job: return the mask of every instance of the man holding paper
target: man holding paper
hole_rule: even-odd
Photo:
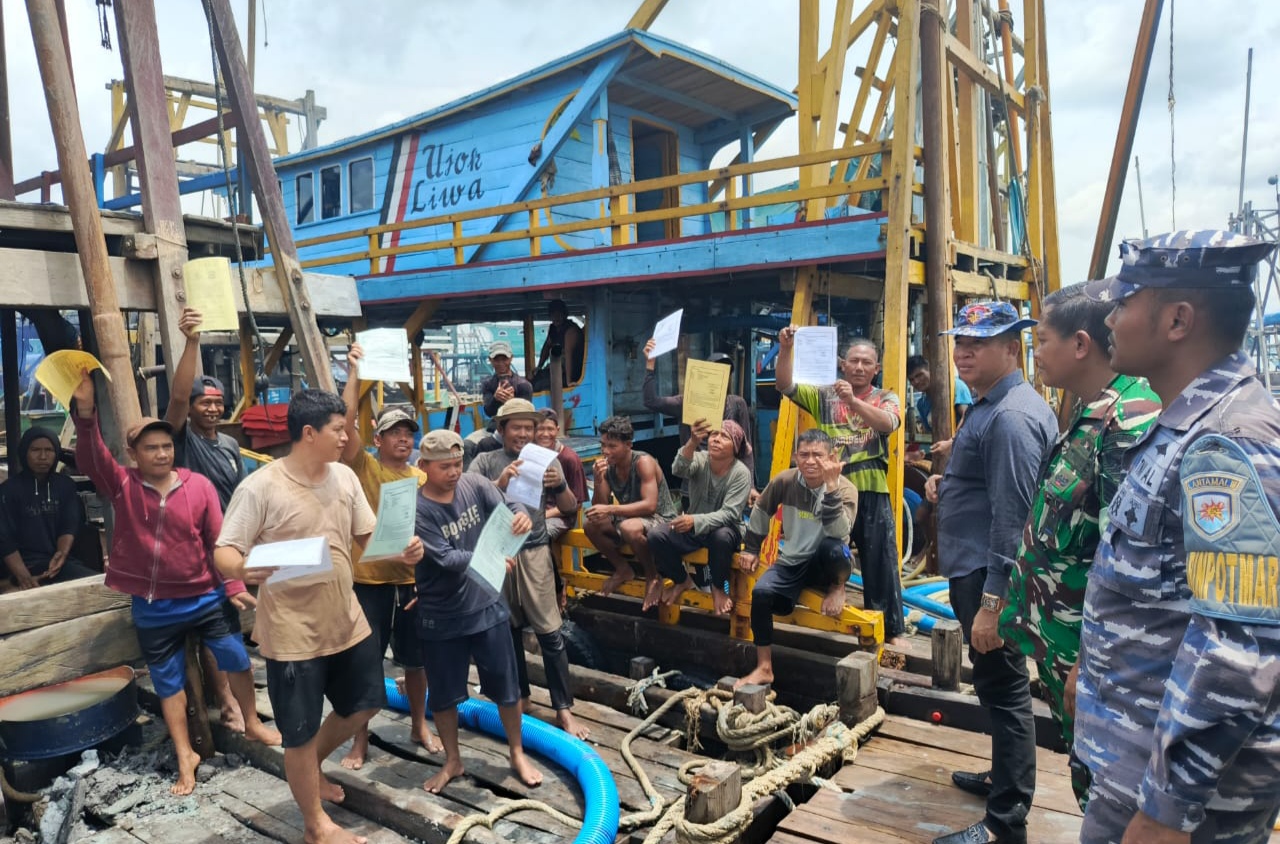
[[[392,558],[364,559],[364,549],[355,544],[351,549],[354,572],[354,592],[384,655],[389,644],[394,662],[403,669],[405,690],[411,713],[411,739],[433,753],[443,749],[426,724],[425,707],[427,684],[416,626],[413,567]],[[346,406],[346,441],[340,461],[352,469],[370,506],[379,517],[391,515],[380,513],[383,485],[410,478],[419,488],[426,479],[422,472],[408,462],[419,426],[411,414],[399,406],[385,407],[374,423],[374,454],[364,449],[356,423],[360,394],[359,366],[364,354],[360,343],[353,343],[348,351],[349,376],[342,395]],[[362,767],[368,752],[368,728],[364,725],[357,730],[350,750],[342,760],[342,766],[356,771]],[[403,504],[410,535],[417,487]]]
[[[96,414],[95,389],[87,369],[74,393],[77,465],[113,507],[115,517],[110,564],[106,569],[105,586],[133,596],[131,611],[139,645],[161,703],[163,717],[174,746],[179,777],[171,792],[181,796],[192,793],[200,758],[191,745],[186,717],[185,646],[187,635],[194,632],[213,653],[220,669],[229,673],[231,686],[244,713],[246,738],[278,746],[281,734],[264,726],[257,716],[249,657],[241,637],[229,627],[221,606],[230,594],[240,608],[246,585],[239,580],[224,581],[212,562],[214,544],[223,521],[214,486],[205,478],[186,469],[174,469],[172,427],[165,421],[145,416],[126,433],[126,453],[138,468],[126,469],[115,462],[101,437]]]
[[[893,391],[873,387],[872,380],[881,369],[877,347],[867,338],[855,338],[838,364],[839,376],[821,383],[797,383],[792,371],[813,372],[822,369],[822,361],[796,360],[797,333],[802,331],[823,332],[835,329],[789,326],[779,331],[779,353],[776,364],[776,388],[812,416],[833,441],[837,458],[844,464],[843,474],[858,489],[859,503],[851,537],[859,555],[866,607],[883,613],[886,642],[898,639],[905,632],[893,507],[888,492],[888,436],[901,425],[901,401]]]
[[[322,775],[321,764],[386,704],[381,651],[354,593],[351,547],[365,545],[377,521],[352,470],[338,462],[346,443],[346,406],[338,396],[321,390],[304,390],[292,396],[286,417],[292,446],[288,455],[254,472],[238,487],[227,510],[214,559],[223,575],[261,584],[254,636],[266,661],[268,690],[277,724],[283,734],[285,775],[304,820],[306,840],[349,843],[360,840],[341,829],[321,807],[321,801],[342,802],[345,792]],[[269,544],[321,537],[327,554],[310,561],[316,573],[271,582],[272,568],[246,567],[248,552],[270,558]],[[401,562],[414,565],[423,553],[416,536],[402,553]],[[332,713],[323,717],[324,698],[332,704]],[[304,565],[290,558],[289,566]]]
[[[644,348],[646,374],[642,386],[643,402],[646,409],[681,420],[680,435],[686,442],[691,432],[690,426],[683,422],[685,397],[682,393],[662,397],[658,393],[656,371],[656,357],[649,356],[656,346],[656,339],[650,338]],[[748,445],[752,442],[752,415],[747,402],[740,396],[729,393],[725,395],[722,418],[735,421],[744,431]],[[731,369],[733,360],[729,354],[715,353],[708,358],[708,363],[719,364]]]
[[[508,401],[500,408],[496,418],[504,449],[477,455],[467,470],[493,480],[510,501],[519,501],[512,493],[517,481],[526,478],[528,465],[543,465],[539,458],[546,458],[545,469],[536,473],[533,503],[520,502],[521,509],[531,518],[532,530],[516,558],[516,565],[506,578],[502,594],[511,612],[511,634],[515,650],[522,697],[527,709],[530,692],[522,632],[525,625],[532,627],[538,639],[546,668],[547,684],[558,727],[583,740],[590,731],[573,717],[567,650],[560,631],[562,624],[555,574],[555,566],[546,525],[544,499],[553,495],[555,508],[565,519],[573,519],[580,504],[568,486],[555,452],[532,443],[537,423],[543,418],[530,402],[516,398]]]
[[[420,637],[423,645],[424,664],[433,681],[429,704],[447,755],[442,770],[423,784],[427,792],[440,793],[451,780],[465,773],[459,749],[457,705],[467,699],[469,666],[474,659],[484,694],[497,704],[509,745],[511,769],[528,786],[540,785],[543,776],[524,754],[521,735],[520,689],[515,648],[510,631],[510,614],[500,596],[503,567],[509,577],[517,562],[507,551],[519,546],[518,536],[529,534],[533,524],[528,515],[503,501],[502,494],[493,483],[476,473],[463,473],[463,441],[450,430],[429,431],[421,440],[419,467],[427,476],[417,500],[416,531],[425,551],[416,569]],[[489,519],[504,515],[510,522],[509,534],[518,540],[491,552],[481,552],[481,540]]]

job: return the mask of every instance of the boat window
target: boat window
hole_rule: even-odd
[[[352,161],[349,165],[349,175],[348,182],[350,213],[357,213],[372,210],[374,206],[373,193],[373,161],[371,157]]]
[[[310,172],[297,176],[295,181],[296,195],[296,220],[298,224],[314,222],[314,189],[313,184],[314,176]]]
[[[321,193],[321,219],[328,219],[336,217],[342,213],[341,196],[341,168],[337,165],[320,169]]]

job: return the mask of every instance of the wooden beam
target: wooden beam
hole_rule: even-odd
[[[1032,286],[1026,282],[997,278],[993,279],[987,275],[951,268],[952,285],[954,293],[971,297],[991,298],[993,293],[1003,299],[1014,301],[1030,302],[1033,298]]]
[[[142,659],[128,607],[120,608],[54,623],[12,634],[0,639],[0,697],[42,686],[69,680],[120,665],[137,663]]]
[[[965,240],[976,243],[979,239],[979,219],[984,210],[980,203],[978,160],[979,156],[978,127],[989,121],[979,119],[980,110],[986,110],[986,96],[980,96],[972,78],[967,73],[959,73],[955,90],[956,144],[953,155],[958,161],[958,179],[948,187],[951,192],[959,194],[960,216],[952,221],[956,235]],[[973,3],[968,0],[961,0],[955,4],[956,24],[956,35],[947,37],[973,54],[976,34],[973,17]],[[947,93],[952,93],[950,68],[944,64]],[[991,196],[992,203],[996,203],[999,197]],[[950,406],[935,404],[935,407]]]
[[[643,0],[640,6],[629,21],[626,27],[628,29],[648,30],[652,25],[666,5],[669,0]]]
[[[944,38],[947,58],[964,76],[976,83],[1003,102],[1007,99],[1010,108],[1018,114],[1025,114],[1027,106],[1024,96],[1013,87],[1003,83],[998,74],[976,56],[971,48],[967,47],[954,36],[948,33]]]
[[[962,632],[959,622],[954,620],[937,620],[935,624],[931,636],[932,672],[932,682],[935,689],[954,690],[958,688],[960,681],[963,650]]]
[[[249,172],[272,250],[272,257],[281,291],[312,388],[334,391],[335,385],[326,344],[316,322],[314,310],[297,257],[297,251],[260,120],[243,120],[240,134],[242,159]],[[236,24],[229,0],[206,0],[205,8],[215,34],[214,41],[219,61],[225,75],[228,97],[232,110],[240,115],[258,114]]]
[[[1059,289],[1062,283],[1056,210],[1056,186],[1051,115],[1052,102],[1050,94],[1049,69],[1047,54],[1047,42],[1042,42],[1038,53],[1040,64],[1040,86],[1043,92],[1043,108],[1041,117],[1040,148],[1041,165],[1044,248],[1042,257],[1044,273],[1042,290],[1045,295]],[[1045,19],[1044,1],[1040,0],[1039,9],[1039,19],[1042,23]],[[1033,301],[1034,314],[1039,315],[1040,301],[1038,295]]]
[[[861,651],[850,654],[839,661],[836,666],[837,699],[840,713],[840,720],[848,726],[853,726],[872,716],[878,705],[877,689],[878,683],[878,659],[875,653]]]
[[[742,782],[741,769],[737,763],[725,761],[712,761],[700,767],[690,780],[687,790],[685,816],[689,822],[697,824],[713,823],[738,808],[741,802]],[[681,844],[690,844],[691,840],[677,832],[677,841]]]
[[[790,467],[793,447],[800,420],[801,408],[788,398],[782,397],[774,438],[770,474],[770,479]],[[803,266],[794,271],[794,291],[791,318],[792,324],[802,326],[810,325],[813,320],[813,292],[818,273],[817,266]]]

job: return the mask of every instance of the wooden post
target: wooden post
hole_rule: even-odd
[[[13,478],[20,469],[19,443],[21,435],[21,395],[18,374],[21,364],[18,352],[17,315],[13,308],[0,309],[0,341],[3,345],[0,351],[0,365],[5,376],[3,380],[5,434],[8,471],[8,477]]]
[[[876,654],[858,650],[841,659],[836,666],[836,681],[840,720],[850,727],[869,718],[875,711],[878,704],[877,694],[878,662]]]
[[[741,802],[741,774],[739,766],[735,763],[723,761],[713,761],[703,766],[692,778],[688,786],[686,797],[685,816],[690,823],[705,824],[716,821],[738,808]],[[676,840],[685,844],[686,839],[678,834]]]
[[[193,635],[188,635],[185,647],[186,692],[187,696],[186,711],[188,731],[192,747],[202,759],[212,758],[216,752],[207,713],[208,707],[199,657],[199,639]]]
[[[770,690],[769,685],[757,684],[746,684],[734,690],[734,703],[741,705],[749,712],[756,714],[763,712],[767,704],[767,696]]]
[[[932,680],[934,689],[954,690],[958,688],[961,674],[962,650],[962,631],[959,622],[954,620],[941,620],[936,622],[931,635],[932,663]]]
[[[246,130],[240,139],[244,162],[251,176],[271,249],[277,279],[312,388],[334,391],[336,387],[330,365],[327,346],[318,327],[297,255],[297,251],[261,123],[257,118],[257,105],[229,0],[210,0],[205,8],[216,33],[215,46],[227,86],[228,97],[233,113],[242,117],[240,123]]]
[[[111,270],[91,171],[84,165],[88,157],[81,128],[69,61],[61,36],[57,13],[53,0],[27,0],[28,16],[41,75],[62,178],[63,195],[71,216],[77,249],[90,306],[92,327],[97,341],[99,355],[111,378],[107,388],[117,427],[112,443],[119,450],[124,432],[135,424],[141,415],[132,369],[128,339]]]
[[[3,10],[0,10],[0,199],[9,200],[16,199],[14,188],[12,152],[8,92],[7,56],[3,22]]]
[[[723,676],[716,682],[716,690],[732,692],[733,691],[738,678],[730,676]]]
[[[136,161],[146,231],[156,235],[158,258],[153,264],[158,321],[165,358],[166,377],[171,383],[186,339],[177,326],[186,299],[183,270],[188,254],[176,167],[170,130],[167,94],[163,78],[154,5],[148,0],[133,0],[115,5],[115,15],[129,111],[135,139]]]
[[[639,680],[651,676],[656,667],[656,661],[652,658],[645,656],[638,656],[631,659],[629,665],[629,677],[633,680]]]

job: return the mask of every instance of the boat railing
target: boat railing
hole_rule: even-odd
[[[731,231],[743,229],[742,210],[800,202],[801,215],[808,201],[841,198],[855,208],[864,194],[884,192],[889,186],[886,176],[868,176],[873,157],[882,156],[879,172],[888,173],[892,142],[884,141],[816,151],[657,178],[334,233],[296,241],[296,245],[303,254],[311,247],[339,243],[361,244],[362,248],[302,260],[302,267],[309,268],[367,262],[369,274],[379,274],[389,257],[452,250],[452,265],[460,266],[468,262],[467,248],[502,242],[527,241],[528,257],[542,256],[542,239],[573,233],[608,230],[611,244],[618,247],[633,242],[632,227],[644,223],[668,221],[703,215],[723,215],[724,229]],[[832,179],[807,186],[803,179],[793,188],[756,193],[741,190],[751,176],[807,168],[828,168],[858,158],[857,167],[837,167]],[[723,198],[643,211],[634,211],[635,195],[699,184],[709,185],[714,197],[723,186]],[[528,226],[476,234],[463,234],[463,224],[472,221],[512,217],[527,214]],[[599,217],[552,223],[555,208],[590,202],[598,203]],[[404,232],[443,226],[451,227],[450,237],[418,242],[405,242]],[[401,238],[384,238],[391,233],[401,233]],[[918,182],[912,190],[923,192]]]

